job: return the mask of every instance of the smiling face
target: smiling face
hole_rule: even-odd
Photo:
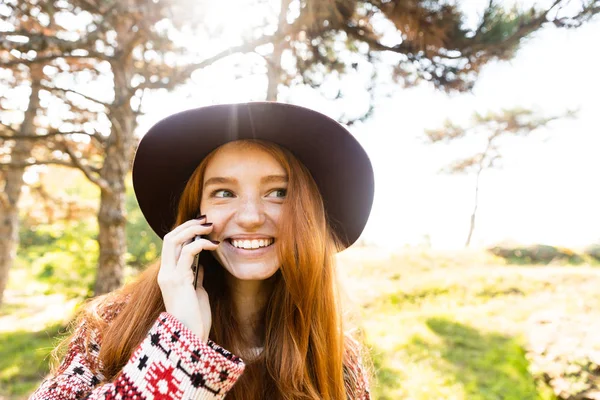
[[[231,142],[221,147],[207,164],[204,176],[200,209],[207,217],[207,222],[213,223],[213,230],[208,238],[222,242],[213,255],[230,274],[239,280],[265,280],[272,276],[280,267],[280,260],[275,246],[278,241],[276,237],[286,195],[288,178],[282,165],[270,154],[256,145]]]

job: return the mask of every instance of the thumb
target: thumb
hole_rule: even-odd
[[[197,264],[195,275],[195,279],[194,284],[196,290],[202,289],[203,287],[204,268],[201,264]]]

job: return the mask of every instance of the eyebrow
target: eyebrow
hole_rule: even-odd
[[[204,186],[206,187],[211,185],[226,184],[235,184],[238,182],[237,179],[230,177],[211,177],[205,181]],[[284,175],[269,175],[261,178],[261,184],[276,182],[283,182],[288,183],[288,178]]]

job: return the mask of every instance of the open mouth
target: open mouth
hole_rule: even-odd
[[[244,239],[226,239],[233,247],[240,249],[249,250],[254,250],[264,248],[271,246],[275,242],[275,238],[267,238],[263,239],[254,239],[250,240]]]

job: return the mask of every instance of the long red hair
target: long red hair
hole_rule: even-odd
[[[338,243],[329,225],[322,198],[315,182],[308,170],[290,151],[270,142],[255,140],[235,142],[248,146],[258,146],[276,159],[288,174],[287,196],[283,208],[282,220],[287,222],[279,227],[277,246],[282,268],[272,277],[274,287],[257,327],[265,337],[264,351],[257,357],[250,353],[245,338],[240,337],[225,279],[225,273],[208,251],[203,255],[202,262],[205,267],[204,285],[209,295],[212,313],[212,326],[209,339],[248,360],[245,372],[227,395],[227,399],[352,399],[360,377],[355,377],[347,366],[357,360],[360,350],[351,339],[345,338],[335,268],[334,256],[338,249]],[[75,324],[85,323],[102,334],[102,342],[99,357],[103,374],[110,382],[120,372],[157,318],[165,309],[157,279],[160,264],[153,264],[133,282],[114,292],[92,301],[84,307]],[[199,210],[205,170],[218,148],[203,160],[189,179],[179,201],[175,226],[195,217]],[[107,323],[100,306],[108,301],[114,302],[126,298],[121,310],[111,323]]]

